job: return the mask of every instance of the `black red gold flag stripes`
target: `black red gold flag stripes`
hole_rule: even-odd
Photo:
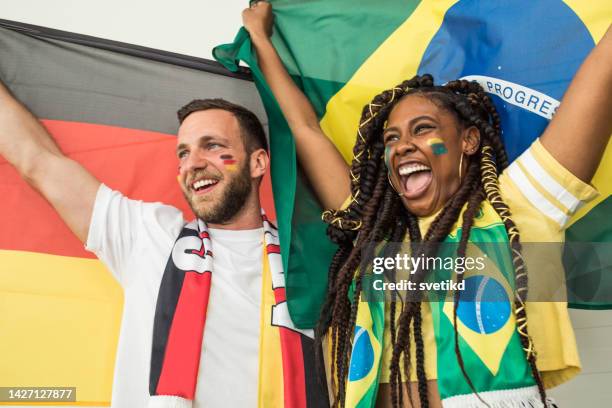
[[[0,21],[0,77],[20,100],[41,119],[66,154],[81,163],[104,183],[132,198],[167,203],[180,208],[188,219],[192,218],[176,182],[175,135],[178,125],[175,114],[178,108],[195,98],[221,97],[246,106],[266,122],[255,88],[245,72],[232,76],[219,75],[223,68],[213,62],[5,21]],[[77,405],[104,406],[109,405],[122,303],[122,291],[107,270],[71,233],[47,202],[21,180],[14,169],[0,157],[0,345],[0,383],[4,386],[74,386],[78,388]],[[271,219],[275,217],[267,180],[262,191],[264,206]]]

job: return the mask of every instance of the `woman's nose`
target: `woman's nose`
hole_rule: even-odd
[[[412,153],[412,152],[416,151],[416,145],[411,141],[407,139],[403,139],[399,141],[398,141],[396,149],[396,155],[401,156],[402,156],[408,153]]]

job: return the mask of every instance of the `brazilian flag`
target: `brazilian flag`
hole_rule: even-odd
[[[357,126],[362,108],[373,96],[416,74],[431,73],[439,84],[461,77],[479,81],[491,95],[501,116],[504,140],[511,160],[516,158],[543,132],[577,69],[612,21],[612,3],[605,0],[539,0],[500,0],[483,2],[475,0],[388,0],[380,1],[352,0],[272,0],[275,19],[273,42],[290,74],[315,107],[323,129],[339,149],[347,162],[351,161]],[[294,321],[301,327],[312,327],[315,323],[325,291],[327,268],[334,249],[325,236],[325,226],[320,220],[321,209],[300,171],[290,131],[257,65],[256,57],[247,33],[242,28],[232,44],[216,47],[214,57],[231,70],[236,70],[241,60],[250,66],[269,118],[272,162],[272,178],[287,280],[289,307]],[[574,217],[567,233],[567,241],[612,243],[612,147],[608,146],[601,165],[592,183],[602,194],[597,200],[582,208]],[[578,260],[593,257],[592,250],[565,257],[570,304],[576,307],[609,308],[612,304],[601,288],[612,287],[612,266],[595,258],[587,276],[573,276]],[[528,91],[528,97],[522,97],[518,90]]]

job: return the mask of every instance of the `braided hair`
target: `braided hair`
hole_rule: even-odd
[[[501,136],[500,118],[491,100],[479,84],[463,80],[450,81],[443,86],[434,86],[431,74],[415,77],[377,95],[363,110],[353,151],[354,157],[350,168],[351,186],[351,201],[345,209],[324,211],[323,218],[328,224],[328,237],[339,246],[330,268],[327,296],[322,308],[321,318],[315,333],[316,342],[321,343],[325,334],[331,338],[331,373],[335,395],[334,406],[344,406],[352,340],[365,270],[361,268],[362,250],[368,243],[383,241],[394,242],[403,241],[407,235],[412,244],[426,241],[428,253],[434,254],[459,220],[462,210],[461,235],[457,251],[457,256],[464,257],[475,216],[485,198],[500,216],[509,238],[515,275],[515,290],[514,310],[520,340],[543,402],[546,407],[546,395],[540,374],[536,366],[536,353],[527,329],[525,302],[527,290],[527,271],[522,257],[519,231],[513,221],[510,210],[501,197],[498,181],[498,174],[509,164]],[[481,140],[478,151],[468,158],[467,170],[459,188],[444,206],[424,234],[420,230],[417,217],[405,208],[388,179],[387,168],[382,159],[385,147],[382,138],[383,128],[391,111],[401,98],[412,94],[426,97],[439,107],[453,114],[460,125],[466,128],[474,125],[480,132]],[[422,407],[428,407],[427,381],[424,368],[425,352],[421,329],[422,319],[420,302],[411,301],[401,305],[396,327],[396,300],[393,296],[390,306],[392,355],[390,370],[391,400],[394,407],[403,406],[402,371],[409,377],[411,363],[410,338],[414,338],[419,399]],[[459,294],[457,290],[454,295],[453,315],[455,352],[463,375],[471,389],[478,395],[465,368],[459,345],[457,329],[457,311]],[[411,276],[417,285],[427,277],[428,270],[420,268]],[[463,274],[457,274],[460,284]],[[412,400],[409,386],[408,397]],[[403,359],[403,370],[399,366]]]

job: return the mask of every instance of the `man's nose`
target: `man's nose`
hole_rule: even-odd
[[[191,152],[188,157],[185,163],[184,168],[189,171],[206,168],[209,163],[208,159],[202,150],[196,149]]]

